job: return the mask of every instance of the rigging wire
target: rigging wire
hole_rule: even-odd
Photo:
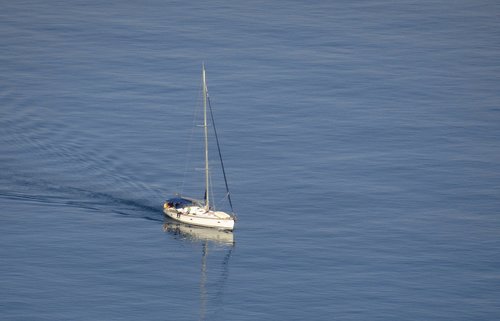
[[[214,131],[219,157],[221,163],[222,171],[224,179],[227,195],[228,201],[232,212],[234,213],[234,211],[230,195],[230,193],[228,185],[227,178],[223,161],[217,132],[214,118],[210,100],[209,96],[207,91],[207,99],[210,112],[210,114]]]
[[[209,170],[209,182],[210,180],[209,189],[210,187],[209,193],[211,201],[211,206],[214,211],[216,208],[215,198],[214,196],[212,180],[212,171]]]

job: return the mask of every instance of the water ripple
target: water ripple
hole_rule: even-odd
[[[88,134],[56,119],[46,116],[53,111],[43,108],[34,108],[32,100],[23,98],[11,91],[0,96],[0,103],[4,106],[0,123],[0,164],[3,170],[0,174],[0,179],[3,187],[0,191],[0,197],[10,198],[43,203],[55,203],[63,205],[102,210],[115,207],[114,212],[127,213],[127,207],[147,213],[145,217],[150,217],[156,212],[155,218],[160,217],[159,213],[161,194],[159,190],[151,187],[127,171],[127,164],[114,155],[114,151],[88,145],[82,137]],[[151,204],[151,200],[157,199],[158,204]],[[39,112],[45,117],[38,117]]]

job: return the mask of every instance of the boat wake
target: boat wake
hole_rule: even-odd
[[[29,183],[29,189],[15,190],[8,190],[0,189],[0,198],[11,200],[18,200],[24,202],[46,204],[62,205],[69,208],[73,207],[100,212],[105,212],[128,216],[133,216],[160,222],[164,221],[162,216],[158,209],[161,205],[161,201],[156,204],[152,204],[147,200],[122,198],[111,194],[72,187],[51,185],[47,183],[31,181],[25,183]]]
[[[117,156],[114,151],[106,147],[99,135],[59,120],[56,113],[52,110],[38,106],[32,100],[24,99],[10,91],[0,95],[0,102],[3,106],[0,115],[0,198],[48,204],[54,204],[139,217],[164,222],[161,211],[162,199],[161,187],[141,180],[134,176],[126,161]]]

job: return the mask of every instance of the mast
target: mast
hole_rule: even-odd
[[[203,93],[203,97],[204,119],[204,128],[205,150],[205,210],[208,211],[210,207],[209,196],[209,166],[208,161],[209,163],[208,154],[208,137],[207,114],[207,88],[206,83],[205,68],[203,63],[202,67],[202,71]]]

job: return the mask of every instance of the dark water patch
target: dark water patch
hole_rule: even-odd
[[[104,213],[109,212],[123,215],[139,217],[151,220],[162,222],[161,201],[156,204],[151,204],[147,202],[150,200],[136,200],[117,197],[109,194],[71,187],[57,186],[39,183],[38,187],[43,187],[43,194],[37,194],[32,181],[29,181],[30,189],[22,191],[0,191],[0,198],[43,204],[50,204],[60,206],[81,208]]]

